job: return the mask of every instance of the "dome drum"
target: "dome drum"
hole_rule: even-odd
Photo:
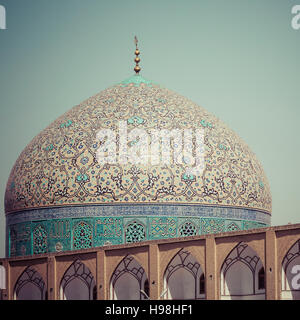
[[[268,226],[270,219],[269,215],[259,211],[235,208],[222,208],[181,205],[97,205],[99,206],[72,207],[29,210],[21,213],[10,214],[7,218],[8,238],[7,256],[20,256],[52,252],[75,250],[94,247],[168,238],[172,238],[240,230],[246,230]]]

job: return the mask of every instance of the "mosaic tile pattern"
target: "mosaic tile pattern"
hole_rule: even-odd
[[[57,252],[126,243],[131,243],[148,240],[163,239],[229,231],[246,230],[253,228],[258,228],[267,226],[266,224],[253,221],[237,220],[218,218],[187,217],[159,216],[146,216],[117,217],[108,217],[52,219],[45,221],[29,221],[25,223],[11,224],[8,228],[8,240],[7,257],[22,256],[51,252]]]
[[[35,254],[46,253],[47,251],[48,246],[47,241],[47,233],[45,228],[43,225],[39,224],[34,228],[32,232],[33,234],[33,253]]]
[[[186,221],[180,226],[179,231],[180,236],[190,236],[197,235],[197,226],[191,221]]]
[[[93,247],[93,230],[91,225],[85,221],[81,220],[76,225],[73,230],[73,246],[74,250],[87,249]]]
[[[225,220],[223,219],[202,219],[201,223],[202,227],[202,234],[207,234],[224,232],[225,230]]]
[[[270,215],[264,212],[252,209],[229,207],[210,206],[183,204],[151,204],[150,206],[145,204],[113,204],[115,205],[108,204],[102,205],[71,206],[44,208],[13,213],[6,216],[6,224],[9,225],[29,221],[57,219],[61,218],[92,217],[98,217],[121,216],[126,217],[134,215],[145,216],[165,216],[188,217],[223,218],[254,221],[270,225],[271,217]]]
[[[271,197],[268,183],[261,165],[246,144],[231,130],[218,119],[191,101],[175,93],[139,76],[135,76],[117,85],[113,86],[86,100],[60,117],[33,139],[20,155],[11,172],[7,185],[5,197],[5,210],[8,215],[14,212],[20,212],[24,209],[79,205],[107,204],[111,203],[180,204],[188,203],[192,204],[255,209],[262,212],[271,213]],[[122,166],[118,164],[108,164],[102,165],[97,162],[96,153],[100,145],[95,133],[104,128],[116,131],[120,120],[126,121],[129,131],[135,128],[141,128],[150,133],[151,129],[192,129],[203,128],[205,136],[205,168],[201,176],[186,176],[185,166],[177,164],[148,166],[127,164]],[[217,224],[213,226],[205,226],[204,230],[217,230],[222,226]],[[58,247],[66,245],[64,238],[56,243]],[[117,134],[117,140],[121,138]],[[154,228],[151,232],[156,233]]]
[[[123,243],[123,231],[124,227],[123,226],[123,218],[119,217],[116,218],[112,217],[103,217],[99,218],[95,218],[94,234],[94,246],[96,247],[104,245],[121,244]]]
[[[149,233],[149,238],[152,239],[172,238],[177,236],[177,219],[170,217],[156,217],[154,218],[150,218]]]
[[[131,243],[138,242],[146,240],[146,227],[141,223],[135,219],[136,220],[131,221],[126,227],[125,235],[125,239],[126,243]]]

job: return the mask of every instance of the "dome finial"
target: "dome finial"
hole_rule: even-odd
[[[135,54],[136,56],[134,60],[136,64],[135,68],[134,69],[134,70],[136,73],[138,75],[141,69],[139,66],[140,58],[138,57],[140,53],[140,51],[139,51],[137,46],[138,42],[138,40],[136,36],[135,35],[134,40],[136,47]]]

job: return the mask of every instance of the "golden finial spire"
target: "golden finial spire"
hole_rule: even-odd
[[[134,40],[136,47],[135,54],[136,56],[134,60],[136,64],[135,68],[134,69],[134,70],[136,73],[138,75],[141,69],[139,66],[140,58],[138,57],[140,53],[140,51],[139,51],[137,46],[138,42],[138,40],[136,36],[135,36]]]

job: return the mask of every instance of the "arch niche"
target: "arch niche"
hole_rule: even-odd
[[[185,249],[181,249],[173,258],[168,265],[165,271],[164,276],[164,286],[163,295],[165,299],[186,299],[190,300],[199,299],[205,299],[205,282],[204,273],[199,263],[189,251]]]
[[[114,271],[111,278],[110,285],[110,298],[113,300],[144,300],[149,298],[149,282],[145,271],[136,259],[132,255],[128,255],[120,262]]]
[[[241,242],[234,248],[231,251],[227,256],[221,267],[221,300],[265,300],[265,276],[264,267],[260,258],[256,252],[249,246],[245,243]]]
[[[60,300],[96,300],[96,283],[93,275],[89,268],[85,264],[79,260],[75,260],[67,270],[62,278],[60,285]]]

